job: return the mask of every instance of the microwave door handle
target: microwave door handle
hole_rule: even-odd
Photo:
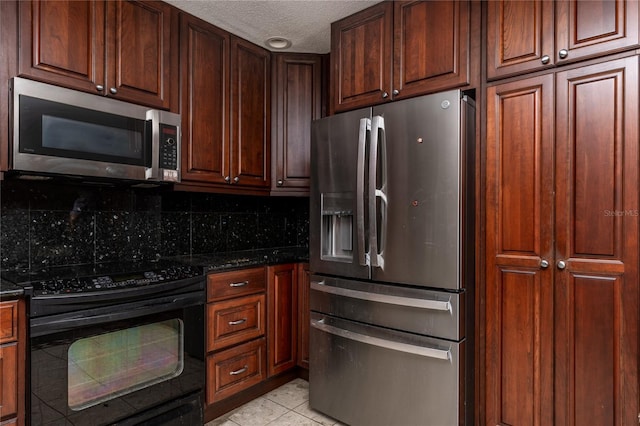
[[[357,243],[357,253],[358,261],[361,266],[367,266],[367,262],[365,250],[365,208],[364,203],[365,191],[364,187],[365,173],[365,147],[367,136],[371,129],[371,120],[368,118],[361,118],[360,121],[358,145],[356,195],[356,221]]]
[[[151,129],[150,133],[145,132],[145,138],[151,138],[151,167],[145,169],[145,179],[156,181],[160,180],[159,163],[159,154],[160,146],[159,148],[160,132],[160,112],[157,110],[148,110],[146,114],[147,124]]]

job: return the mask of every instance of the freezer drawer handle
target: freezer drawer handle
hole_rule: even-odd
[[[426,357],[450,361],[451,359],[451,351],[402,343],[379,338],[346,330],[329,325],[321,321],[312,320],[311,326],[319,330],[347,339],[360,342],[369,345],[376,346],[396,351],[408,353]]]
[[[228,374],[232,375],[232,376],[241,374],[247,371],[248,370],[248,366],[246,365],[238,370],[232,371]]]
[[[452,312],[452,305],[450,301],[441,301],[424,299],[420,299],[378,294],[330,286],[325,285],[323,281],[312,281],[311,286],[312,290],[358,299],[388,304],[404,306],[440,311]]]
[[[239,282],[231,283],[228,285],[231,287],[242,287],[247,285],[250,283],[247,281],[241,281],[243,282]]]
[[[238,325],[246,322],[247,321],[246,318],[244,318],[237,320],[233,321],[229,321],[228,324],[231,325]]]

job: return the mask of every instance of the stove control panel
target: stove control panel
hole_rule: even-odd
[[[56,295],[74,293],[81,293],[95,291],[102,291],[110,289],[116,289],[138,287],[155,284],[172,282],[200,276],[204,277],[202,269],[198,267],[186,265],[178,265],[155,270],[131,273],[123,273],[70,278],[52,279],[33,282],[34,295]]]

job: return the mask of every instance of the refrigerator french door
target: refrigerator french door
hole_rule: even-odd
[[[473,383],[473,320],[475,112],[474,101],[459,89],[335,115],[312,123],[310,239],[311,309],[310,403],[312,407],[348,424],[419,424],[423,425],[462,424],[472,421]]]

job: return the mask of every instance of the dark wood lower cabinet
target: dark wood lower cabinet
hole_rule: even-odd
[[[25,424],[25,403],[26,353],[25,349],[26,341],[26,313],[24,300],[9,300],[0,302],[0,424]]]
[[[265,294],[257,294],[208,304],[207,309],[207,330],[208,350],[212,351],[265,335]]]
[[[296,366],[297,360],[297,296],[296,273],[296,264],[285,264],[267,267],[267,304],[268,318],[267,322],[268,338],[268,377],[273,376]]]
[[[296,366],[308,368],[309,303],[309,263],[290,263],[263,267],[256,267],[209,274],[207,280],[206,332],[207,340],[205,421],[209,421],[297,377],[307,378],[307,371]]]
[[[261,382],[266,378],[265,359],[266,345],[264,337],[214,354],[207,358],[207,404],[212,404]]]
[[[310,317],[310,307],[309,303],[310,289],[310,284],[311,280],[309,267],[309,263],[298,263],[297,268],[298,308],[298,342],[297,365],[302,368],[309,369],[309,339]]]
[[[486,425],[629,425],[638,423],[638,299],[639,181],[638,116],[638,56],[632,56],[494,86],[487,89],[486,284],[486,370],[485,374]]]

